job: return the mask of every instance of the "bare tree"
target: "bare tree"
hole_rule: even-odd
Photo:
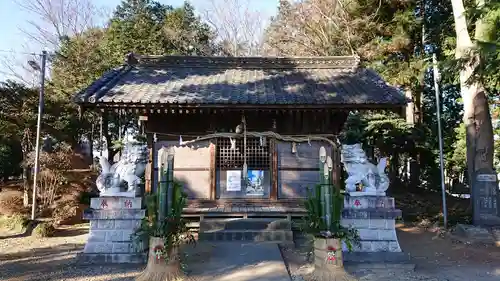
[[[92,0],[15,0],[18,7],[29,13],[28,27],[20,30],[25,36],[26,42],[24,46],[15,46],[16,50],[1,59],[2,73],[8,77],[21,81],[31,86],[38,86],[40,73],[32,70],[27,64],[28,59],[38,62],[41,57],[32,53],[40,53],[41,49],[45,49],[50,52],[57,51],[60,47],[62,40],[69,36],[78,36],[82,34],[87,30],[99,24],[98,20],[102,18],[101,10],[92,4]],[[33,148],[30,140],[32,133],[29,129],[26,129],[21,140],[24,160],[26,160],[28,154]],[[25,168],[23,172],[23,176],[25,180],[23,201],[26,207],[28,203],[28,196],[31,186],[28,181],[30,177],[29,169]],[[51,65],[49,60],[49,70]]]
[[[80,34],[84,31],[96,26],[100,17],[104,14],[89,0],[18,0],[17,5],[29,13],[33,18],[27,21],[31,29],[21,29],[26,36],[33,42],[37,42],[39,45],[48,49],[58,49],[61,40],[69,36],[74,36]]]
[[[261,55],[262,41],[264,30],[264,21],[259,11],[251,9],[252,0],[207,0],[208,7],[203,10],[203,19],[208,22],[215,31],[218,39],[225,53],[232,56],[256,56]]]
[[[486,23],[480,18],[475,24],[475,28],[474,41],[469,33],[468,25],[463,0],[451,0],[455,22],[456,44],[455,57],[459,60],[465,61],[465,65],[461,68],[459,76],[460,80],[461,91],[464,107],[464,122],[466,127],[467,159],[467,166],[470,182],[473,189],[474,189],[475,174],[480,171],[487,172],[493,172],[494,141],[492,123],[486,90],[482,82],[472,78],[477,68],[482,62],[478,50],[477,41],[484,41],[485,31],[487,27]],[[476,5],[478,9],[484,6],[484,0],[476,0]]]
[[[40,59],[30,53],[40,53],[41,48],[51,51],[58,51],[61,41],[70,36],[76,36],[91,28],[102,24],[108,13],[102,8],[95,6],[91,0],[14,0],[18,7],[26,12],[29,16],[26,28],[19,28],[26,38],[26,43],[22,46],[16,46],[16,52],[4,57],[0,62],[3,67],[2,74],[31,85],[38,77],[26,63],[27,60],[36,60]]]
[[[39,75],[33,72],[31,68],[27,65],[27,61],[32,60],[38,62],[39,58],[36,54],[25,51],[21,51],[28,49],[24,46],[20,46],[21,50],[17,45],[16,48],[13,48],[9,51],[4,52],[0,58],[0,63],[1,67],[0,74],[4,75],[5,80],[12,80],[22,82],[35,88],[39,79]]]
[[[267,55],[290,55],[294,56],[298,55],[315,56],[342,55],[353,54],[355,51],[354,42],[360,38],[355,38],[352,30],[356,29],[357,25],[364,24],[352,17],[347,10],[347,6],[349,2],[338,0],[321,0],[297,1],[281,0],[279,13],[277,17],[273,18],[271,25],[266,31],[266,37],[264,51]]]

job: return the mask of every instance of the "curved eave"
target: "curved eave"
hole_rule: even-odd
[[[250,104],[228,103],[201,104],[193,103],[152,103],[130,102],[97,103],[86,102],[77,104],[84,109],[111,109],[140,110],[183,109],[214,109],[237,110],[295,110],[333,109],[366,110],[392,110],[399,109],[406,106],[408,103],[380,104]]]

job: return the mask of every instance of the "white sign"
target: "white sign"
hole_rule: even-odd
[[[226,190],[229,191],[241,191],[241,170],[228,170],[226,176]]]
[[[476,181],[487,182],[496,182],[497,178],[497,175],[495,174],[478,174],[476,178],[478,180]]]

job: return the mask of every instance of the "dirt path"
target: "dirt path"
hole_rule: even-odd
[[[419,228],[409,228],[399,227],[398,234],[400,245],[404,252],[410,253],[413,261],[416,266],[415,271],[405,273],[393,271],[389,269],[375,271],[371,270],[365,270],[351,273],[358,277],[360,281],[414,281],[418,280],[435,281],[500,281],[500,247],[480,245],[471,245],[455,242],[448,238],[441,237],[435,233],[429,232]],[[302,281],[302,280],[311,281],[310,277],[313,267],[307,257],[308,248],[294,249],[285,248],[283,253],[291,271],[293,280]]]
[[[473,244],[474,245],[457,242],[449,238],[440,237],[435,233],[429,232],[415,227],[411,228],[407,228],[401,227],[398,232],[398,235],[401,247],[405,252],[411,253],[413,261],[416,265],[416,271],[439,278],[440,280],[461,281],[487,281],[500,280],[500,247]]]

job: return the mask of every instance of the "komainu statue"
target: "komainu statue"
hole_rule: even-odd
[[[102,170],[96,181],[96,185],[100,192],[100,196],[114,196],[135,197],[137,194],[137,188],[140,183],[141,185],[141,178],[144,174],[148,160],[148,150],[145,144],[137,142],[127,142],[124,147],[119,161],[112,165],[111,165],[106,157],[101,156],[100,163]]]
[[[356,192],[356,185],[361,183],[363,187],[362,194],[359,195],[374,195],[385,196],[385,193],[389,186],[389,179],[385,172],[385,168],[387,164],[387,159],[382,157],[377,165],[372,164],[368,159],[360,143],[356,144],[348,145],[342,145],[341,157],[341,161],[344,165],[348,174],[348,177],[345,182],[346,184],[346,189],[352,196],[352,193]]]

